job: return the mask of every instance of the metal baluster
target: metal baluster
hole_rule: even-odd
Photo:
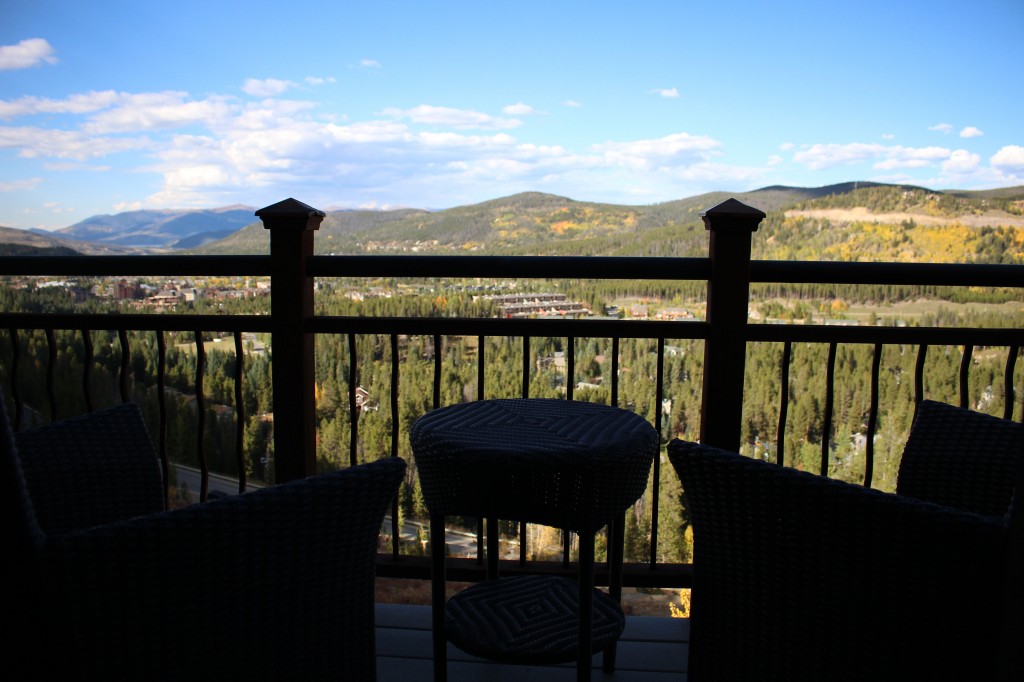
[[[158,355],[157,378],[159,417],[159,450],[164,483],[165,499],[165,508],[169,508],[169,464],[167,450],[167,444],[168,422],[166,400],[166,343],[163,332],[156,330]]]
[[[571,336],[567,338],[566,355],[566,399],[570,401],[574,399],[575,372],[575,337]],[[571,532],[567,529],[562,529],[562,559],[563,567],[568,567],[570,562],[571,550]]]
[[[792,345],[790,341],[785,341],[783,347],[783,353],[781,366],[780,389],[780,401],[779,418],[776,441],[776,463],[780,466],[784,466],[785,459],[784,455],[785,447],[786,424],[788,413],[789,391],[789,372],[791,363]]]
[[[522,394],[523,398],[529,398],[529,337],[524,334],[522,338]],[[519,566],[526,566],[526,522],[519,522]]]
[[[22,428],[23,412],[24,414],[23,404],[18,386],[18,373],[20,361],[20,352],[19,335],[16,328],[11,327],[9,330],[11,340],[12,350],[11,383],[11,394],[15,407],[14,429],[19,432]]]
[[[523,335],[523,340],[522,379],[522,398],[529,398],[529,389],[531,365],[530,360],[530,336]]]
[[[829,450],[834,402],[834,374],[837,344],[833,342],[829,345],[826,376],[826,398],[822,432],[820,472],[821,476],[828,476]]]
[[[483,400],[485,395],[485,352],[484,347],[486,337],[481,335],[477,337],[477,400]],[[485,541],[485,521],[483,517],[477,518],[476,539],[476,561],[477,565],[483,565],[485,557],[484,543]]]
[[[963,354],[960,366],[959,379],[960,406],[964,408],[969,408],[969,373],[974,345],[968,344],[964,346]]]
[[[123,404],[129,402],[128,391],[128,374],[130,363],[130,348],[126,329],[120,329],[118,333],[121,352],[121,364],[119,381],[121,400]]]
[[[203,392],[203,376],[205,368],[205,350],[201,331],[195,331],[196,353],[196,364],[195,383],[197,418],[197,456],[200,464],[201,476],[200,502],[205,502],[208,496],[209,480],[209,474],[205,454],[203,439],[205,424],[205,398]]]
[[[86,405],[86,409],[88,413],[93,412],[93,404],[91,394],[91,373],[93,357],[93,347],[90,330],[82,328],[81,332],[83,339],[84,356],[83,361],[83,392]]]
[[[436,333],[433,337],[434,367],[433,388],[433,408],[436,409],[440,407],[441,371],[442,367],[441,358],[441,336]]]
[[[660,337],[657,341],[657,359],[655,395],[655,426],[659,439],[659,455],[654,458],[653,465],[651,524],[651,534],[649,560],[650,568],[655,569],[657,565],[657,555],[659,520],[660,479],[660,445],[662,441],[663,412],[662,407],[664,399],[664,357],[665,339]]]
[[[924,391],[923,380],[925,363],[928,347],[926,343],[919,346],[915,369],[915,404],[919,404],[924,398]]]
[[[399,350],[397,334],[390,334],[391,356],[391,395],[390,402],[392,426],[391,441],[391,457],[398,457],[399,433],[399,408],[398,404],[399,382]],[[399,512],[399,495],[395,495],[392,501],[391,523],[392,535],[391,539],[392,557],[395,561],[399,559],[400,537]]]
[[[1012,417],[1014,397],[1013,375],[1017,356],[1020,350],[1019,346],[1014,345],[1009,348],[1004,375],[1004,419],[1010,420]],[[1024,412],[1022,412],[1022,421],[1024,421]]]
[[[612,377],[611,400],[611,405],[617,407],[618,405],[619,371],[619,337],[612,337],[612,344],[611,358],[612,362],[611,371]]]
[[[245,419],[242,386],[244,357],[243,350],[241,332],[235,330],[234,335],[235,358],[234,377],[234,394],[236,409],[236,462],[239,479],[238,494],[243,494],[247,486],[244,451],[244,435]]]
[[[55,387],[55,368],[57,360],[56,343],[53,329],[48,327],[45,331],[48,351],[48,361],[46,375],[46,386],[51,409],[51,422],[57,421],[58,415],[57,401]]]
[[[870,487],[873,475],[874,451],[874,438],[877,422],[879,399],[879,372],[883,346],[879,343],[874,345],[874,351],[872,363],[870,408],[869,414],[866,447],[866,455],[864,487]]]
[[[349,397],[350,419],[350,466],[357,466],[357,450],[359,407],[356,400],[357,376],[357,343],[355,334],[351,333],[348,336],[349,364]]]

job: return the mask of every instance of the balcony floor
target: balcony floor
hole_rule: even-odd
[[[627,625],[618,646],[616,672],[605,676],[600,669],[601,655],[594,656],[594,681],[599,682],[677,682],[686,680],[689,628],[689,620],[646,616],[627,616]],[[376,604],[378,682],[407,682],[432,679],[430,608],[426,606]],[[449,645],[448,652],[448,675],[450,682],[521,682],[525,679],[570,682],[576,679],[574,664],[554,666],[518,666],[499,664],[468,655]]]

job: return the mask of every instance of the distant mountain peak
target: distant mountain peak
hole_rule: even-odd
[[[153,248],[181,248],[183,244],[192,246],[223,237],[257,221],[254,208],[242,205],[235,205],[209,209],[145,209],[114,214],[94,216],[56,232],[61,237],[114,246]],[[208,239],[201,236],[208,233],[212,235]]]

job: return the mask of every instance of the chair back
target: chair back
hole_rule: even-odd
[[[682,480],[694,527],[694,574],[688,676],[694,680],[774,680],[794,682],[931,679],[935,680],[993,679],[1002,627],[1007,559],[1008,530],[1005,518],[985,516],[822,477],[697,444],[674,440],[668,446],[670,461]]]

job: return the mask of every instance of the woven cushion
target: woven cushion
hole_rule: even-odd
[[[47,534],[59,534],[162,511],[164,507],[163,484],[159,461],[138,405],[127,403],[17,433],[14,437],[39,527]]]
[[[556,576],[524,575],[483,582],[472,586],[450,598],[445,607],[446,633],[449,640],[465,652],[497,661],[527,664],[546,664],[576,661],[578,653],[578,583]],[[592,652],[596,653],[620,636],[626,622],[620,606],[602,591],[594,589]]]
[[[988,516],[1003,516],[1007,514],[1014,491],[1017,467],[1024,450],[1024,425],[985,414],[938,402],[925,400],[919,404],[901,462],[897,486],[898,494]]]

